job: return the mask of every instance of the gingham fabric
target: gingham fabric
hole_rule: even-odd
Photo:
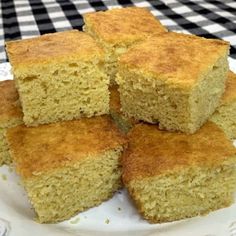
[[[7,60],[4,48],[4,42],[10,40],[24,38],[28,38],[46,33],[71,29],[82,29],[83,21],[82,14],[93,11],[106,10],[115,7],[135,6],[148,8],[169,30],[174,31],[194,34],[210,38],[220,38],[229,41],[231,45],[230,57],[236,58],[236,0],[152,0],[148,1],[134,0],[102,0],[104,1],[92,0],[88,1],[84,0],[1,0],[0,33],[0,63]]]

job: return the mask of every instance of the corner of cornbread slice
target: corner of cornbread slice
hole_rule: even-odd
[[[28,126],[34,126],[66,120],[70,120],[85,117],[90,117],[96,115],[109,114],[109,93],[108,88],[109,80],[105,72],[104,63],[104,52],[96,43],[94,39],[86,33],[73,30],[50,34],[46,34],[42,36],[30,39],[14,41],[6,43],[6,48],[13,71],[14,78],[19,94],[24,115],[24,123]]]
[[[88,13],[84,15],[85,26],[84,27],[84,31],[88,33],[95,38],[98,43],[105,49],[106,55],[106,70],[113,84],[117,69],[117,58],[123,53],[132,45],[140,41],[144,40],[151,35],[159,34],[167,31],[167,29],[161,24],[159,20],[154,17],[148,10],[144,8],[134,7],[128,7],[120,9],[116,8],[109,10],[105,11],[101,11],[93,13]]]
[[[199,131],[192,135],[183,134],[158,130],[157,126],[149,124],[139,124],[134,127],[128,135],[129,141],[129,145],[123,156],[122,162],[123,170],[123,181],[142,216],[150,222],[155,223],[168,222],[201,215],[205,215],[212,211],[229,206],[233,203],[236,186],[236,149],[227,138],[222,130],[213,123],[207,122]]]
[[[227,135],[230,139],[235,139],[236,137],[236,74],[231,71],[228,73],[228,77],[226,81],[226,87],[225,92],[222,97],[221,100],[220,104],[217,108],[213,115],[210,118],[210,120],[217,124],[220,128],[222,128]]]
[[[109,87],[110,95],[110,114],[114,121],[122,132],[126,133],[139,121],[136,121],[132,118],[126,117],[121,110],[120,97],[118,89],[118,86],[113,84]]]
[[[229,44],[221,40],[207,39],[195,36],[176,33],[164,33],[157,37],[153,37],[133,47],[121,56],[118,62],[118,74],[116,80],[119,86],[122,110],[125,114],[136,119],[152,123],[159,123],[161,129],[180,131],[187,133],[194,133],[205,123],[215,110],[218,105],[225,88],[225,82],[228,71],[228,63],[227,58],[229,51]]]
[[[7,129],[13,127],[14,127],[23,123],[23,116],[20,105],[17,91],[15,87],[14,81],[10,80],[5,80],[7,81],[1,81],[0,84],[0,166],[4,164],[9,164],[11,163],[11,159],[9,153],[9,148],[6,141],[5,134]]]
[[[112,196],[115,191],[121,186],[121,180],[120,157],[126,142],[125,137],[120,133],[109,117],[105,116],[100,117],[84,118],[79,120],[63,122],[35,127],[18,126],[7,131],[7,140],[10,147],[10,152],[17,172],[20,176],[22,180],[30,201],[34,208],[37,215],[37,220],[42,223],[57,222],[68,219],[77,213],[92,207],[98,205]]]

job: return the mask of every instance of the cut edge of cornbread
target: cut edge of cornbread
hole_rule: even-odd
[[[230,73],[229,71],[228,77],[226,83],[226,89],[224,94],[222,97],[220,105],[218,106],[216,110],[210,118],[210,120],[217,124],[220,128],[224,129],[223,130],[230,139],[235,139],[236,137],[236,74],[231,71]]]
[[[53,123],[65,120],[70,120],[101,115],[109,113],[109,93],[108,86],[109,82],[108,78],[104,72],[96,63],[79,63],[76,61],[62,65],[64,66],[55,64],[48,68],[44,68],[39,77],[28,77],[24,80],[16,78],[16,82],[19,93],[24,115],[23,119],[25,124],[28,126],[36,126],[40,124],[44,124]],[[53,79],[55,73],[57,73],[56,77]],[[70,67],[70,64],[77,65]],[[41,73],[35,71],[36,74]],[[86,71],[83,70],[87,67]],[[78,80],[78,74],[80,77]]]
[[[234,201],[234,193],[236,184],[235,155],[234,160],[231,164],[220,165],[220,166],[213,168],[190,168],[165,175],[137,180],[133,180],[126,185],[134,202],[142,216],[151,223],[158,223],[169,222],[197,216],[203,216],[210,213],[212,211],[230,206]]]
[[[15,87],[14,81],[10,80],[0,81],[0,166],[4,165],[5,164],[9,165],[11,162],[10,154],[9,153],[9,148],[6,139],[6,132],[8,128],[14,127],[23,123],[23,115],[22,113],[18,95],[17,91]]]
[[[23,179],[23,183],[31,203],[34,208],[36,215],[36,220],[40,223],[54,223],[66,220],[80,212],[84,211],[92,207],[98,206],[98,205],[112,197],[115,192],[122,186],[121,179],[121,169],[119,160],[123,149],[120,147],[115,149],[106,151],[95,158],[91,156],[87,158],[81,163],[73,163],[46,173],[40,173],[31,178]]]
[[[8,126],[5,122],[4,127],[3,129],[0,123],[0,166],[5,165],[3,164],[9,165],[13,162],[12,161],[9,151],[9,146],[7,142],[6,135],[8,129],[11,128],[15,127],[22,124],[23,122],[23,120],[21,119],[14,119],[16,120],[11,120],[11,123],[9,120]]]

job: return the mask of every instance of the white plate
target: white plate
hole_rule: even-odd
[[[100,205],[76,216],[69,220],[58,224],[39,224],[33,221],[34,214],[28,201],[25,193],[23,189],[19,184],[19,180],[15,173],[11,171],[5,166],[0,168],[0,236],[4,235],[4,231],[8,231],[10,236],[68,236],[72,235],[81,236],[117,236],[170,236],[236,236],[236,204],[232,205],[231,207],[216,211],[204,217],[197,217],[185,220],[170,223],[160,224],[150,224],[141,219],[125,191],[119,192],[110,200]],[[10,67],[8,63],[0,64],[0,80],[11,79]],[[230,59],[230,68],[236,72],[236,61]]]

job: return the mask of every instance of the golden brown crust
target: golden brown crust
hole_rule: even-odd
[[[74,162],[79,162],[86,158],[96,158],[96,155],[112,149],[118,148],[126,143],[126,138],[121,134],[108,116],[99,116],[101,117],[85,118],[78,120],[57,123],[48,125],[44,125],[34,128],[28,128],[22,125],[8,130],[7,133],[7,140],[10,147],[10,152],[19,174],[24,178],[28,178],[34,175],[39,175],[49,170],[61,167]]]
[[[17,91],[13,80],[8,80],[0,82],[0,127],[7,126],[8,120],[10,123],[12,119],[19,119],[23,121],[23,116],[21,108]]]
[[[100,38],[107,43],[116,45],[121,44],[129,44],[141,40],[146,39],[146,37],[150,35],[162,33],[168,31],[146,8],[130,7],[126,8],[118,9],[112,9],[107,11],[103,11],[92,13],[88,13],[84,15],[86,27],[91,29],[95,36]]]
[[[212,39],[207,39],[196,36],[170,32],[172,33],[165,33],[157,37],[152,37],[128,50],[125,54],[122,55],[118,61],[118,65],[120,69],[124,68],[133,69],[142,74],[148,74],[154,77],[154,78],[163,80],[170,84],[191,86],[197,80],[202,77],[211,70],[216,62],[219,58],[227,56],[229,48],[229,44],[225,41]]]
[[[189,135],[181,133],[173,133],[159,130],[157,126],[146,124],[138,124],[132,129],[128,135],[129,141],[129,145],[123,156],[122,164],[123,166],[123,181],[127,185],[130,181],[150,177],[166,174],[180,170],[186,167],[202,166],[206,167],[217,166],[233,157],[236,163],[236,150],[231,141],[227,139],[223,131],[214,124],[208,121],[198,132],[192,135]]]
[[[231,102],[231,101],[236,99],[236,74],[231,71],[228,73],[228,77],[226,81],[226,87],[224,95],[223,95],[221,100],[221,104],[225,104],[229,102]]]
[[[34,38],[22,40],[12,41],[6,43],[6,48],[10,62],[14,67],[26,65],[31,65],[43,63],[47,63],[53,61],[68,60],[68,58],[74,58],[80,60],[89,60],[95,56],[103,57],[103,52],[101,48],[97,45],[92,37],[85,33],[74,30],[63,32],[48,34]]]

